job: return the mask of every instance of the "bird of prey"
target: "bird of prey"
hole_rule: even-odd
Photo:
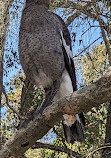
[[[49,11],[49,0],[26,0],[26,3],[22,15],[20,30],[19,39],[19,53],[20,61],[27,78],[35,85],[44,89],[45,93],[45,99],[42,106],[44,108],[60,98],[70,94],[77,90],[76,81],[75,68],[73,60],[71,42],[70,34],[63,20],[57,15]],[[63,117],[64,117],[63,126],[65,137],[67,142],[73,144],[75,140],[81,142],[84,140],[84,136],[82,128],[82,122],[84,125],[84,118],[83,114],[72,116],[73,115],[64,114]]]

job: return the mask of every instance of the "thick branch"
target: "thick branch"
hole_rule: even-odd
[[[51,128],[61,120],[63,119],[63,115],[64,113],[73,114],[90,111],[93,108],[91,107],[96,107],[105,102],[111,100],[111,72],[105,75],[97,81],[91,85],[84,88],[74,93],[69,96],[63,98],[59,100],[55,103],[44,109],[43,113],[42,114],[38,114],[33,120],[28,123],[27,127],[23,128],[16,132],[14,136],[6,142],[3,148],[0,153],[0,158],[8,158],[12,156],[16,157],[20,156],[29,148],[34,145],[35,142],[43,137],[49,130]]]
[[[76,156],[76,158],[80,158],[83,156],[67,148],[53,145],[49,144],[45,144],[40,142],[36,142],[34,146],[33,145],[32,149],[44,148],[54,150],[61,152],[67,153],[69,155]]]

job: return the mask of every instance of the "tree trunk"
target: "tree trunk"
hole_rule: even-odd
[[[108,107],[107,119],[106,128],[106,132],[105,143],[106,145],[110,143],[111,145],[111,100],[110,103]],[[106,148],[108,147],[104,148],[102,155],[102,158],[111,158],[111,148]]]
[[[107,119],[106,128],[106,132],[105,143],[106,144],[110,143],[111,145],[111,100],[108,108]],[[102,153],[102,158],[110,158],[111,156],[111,148],[104,148],[104,149]],[[110,16],[109,25],[108,36],[109,38],[110,48],[111,50],[111,18]],[[111,11],[111,6],[109,8]]]

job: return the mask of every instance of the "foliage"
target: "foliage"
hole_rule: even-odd
[[[30,148],[25,154],[26,157],[29,158],[41,158],[41,149],[31,150]]]
[[[5,97],[5,95],[2,100],[2,104],[4,108],[4,113],[5,111],[2,121],[2,133],[4,141],[3,142],[13,134],[15,133],[16,129],[17,126],[19,121],[18,116],[14,113],[13,112],[10,108],[7,107],[7,105]],[[18,77],[16,74],[13,79],[13,81],[12,79],[10,83],[8,83],[9,90],[10,88],[10,93],[8,93],[8,99],[9,103],[15,110],[19,112],[20,106],[20,101],[23,82],[22,79],[23,79],[23,75],[19,74]]]
[[[98,107],[93,109],[92,112],[86,114],[86,119],[85,136],[86,138],[85,145],[87,152],[92,151],[102,145],[104,145],[105,135],[105,127],[107,115],[107,108],[109,103],[104,103],[104,104]],[[83,80],[86,86],[92,83],[101,77],[105,72],[110,70],[109,67],[108,58],[107,60],[106,50],[104,44],[102,44],[100,45],[94,46],[91,51],[86,52],[86,55],[84,56],[80,59],[81,66],[81,71],[83,75]],[[101,157],[98,151],[98,156],[96,155],[95,157]]]
[[[109,65],[107,59],[106,61],[107,57],[106,52],[105,45],[96,45],[98,46],[93,46],[92,50],[87,52],[86,51],[86,56],[83,56],[81,60],[82,65],[83,67],[82,66],[83,81],[84,81],[86,85],[88,85],[92,83],[101,77],[105,72],[108,69]]]

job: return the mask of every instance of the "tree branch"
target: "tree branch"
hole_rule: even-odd
[[[54,126],[53,130],[56,134],[58,136],[61,138],[65,148],[67,149],[67,145],[65,143],[65,138],[60,135],[56,130]]]
[[[88,1],[80,3],[68,2],[65,6],[64,4],[64,8],[70,8],[74,10],[77,10],[78,14],[83,14],[88,16],[86,17],[89,17],[93,19],[98,21],[98,16],[93,10],[92,12],[91,6],[93,6],[93,3],[85,3]],[[106,25],[103,20],[102,19],[102,24]],[[73,18],[71,18],[72,20],[73,20]],[[73,16],[72,14],[71,17]],[[72,22],[74,21],[71,21],[71,23]]]
[[[10,105],[8,99],[8,97],[5,91],[5,89],[6,88],[2,87],[4,95],[5,95],[6,101],[7,106],[16,114],[18,114],[16,115],[20,118],[18,119],[25,119],[11,106]]]
[[[75,152],[70,149],[63,147],[53,145],[49,144],[45,144],[40,142],[36,142],[34,146],[33,145],[32,149],[44,148],[53,150],[66,153],[69,155],[73,156],[77,158],[79,158],[84,157],[82,155],[77,153],[78,152]]]
[[[85,51],[92,45],[97,41],[103,37],[99,37],[90,44],[77,54],[74,55],[74,58],[77,57]]]
[[[92,155],[96,152],[103,149],[110,148],[111,148],[111,144],[107,144],[104,146],[102,146],[94,150],[87,155],[87,157],[91,156]],[[106,153],[108,156],[108,158],[109,158],[109,156],[108,152]]]
[[[16,158],[22,155],[28,149],[35,144],[36,141],[40,139],[56,124],[61,120],[63,119],[63,113],[72,114],[91,111],[92,107],[96,107],[105,102],[111,100],[111,72],[105,75],[98,80],[94,83],[82,89],[77,91],[69,96],[62,98],[48,107],[46,107],[42,113],[43,114],[38,113],[33,120],[28,123],[26,127],[22,128],[18,131],[16,132],[14,136],[11,137],[5,144],[3,148],[0,152],[0,158],[8,158],[12,156]]]
[[[105,43],[106,48],[108,55],[110,65],[111,67],[111,50],[109,41],[106,36],[104,29],[105,28],[101,26],[102,24],[101,20],[102,19],[98,20],[100,25],[101,32],[103,39]]]

